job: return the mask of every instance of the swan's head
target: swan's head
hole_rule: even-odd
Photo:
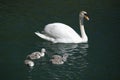
[[[83,17],[88,20],[89,20],[89,16],[88,18],[87,13],[86,11],[81,11],[79,16],[82,17]]]

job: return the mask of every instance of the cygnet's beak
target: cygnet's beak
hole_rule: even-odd
[[[89,17],[87,15],[83,16],[88,20],[89,20]]]

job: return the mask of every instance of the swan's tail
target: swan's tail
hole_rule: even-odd
[[[41,35],[39,34],[42,34],[38,31],[36,31],[35,34],[40,37]]]
[[[36,35],[46,40],[51,41],[54,43],[56,43],[54,38],[48,36],[44,34],[42,34],[38,31],[34,33],[36,34]]]

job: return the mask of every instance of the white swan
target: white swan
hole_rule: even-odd
[[[33,60],[34,59],[39,59],[40,57],[44,57],[45,55],[46,50],[43,48],[42,47],[41,52],[38,51],[34,52],[27,56],[27,58],[29,58]]]
[[[84,25],[83,24],[83,20],[85,17],[88,21],[90,19],[86,16],[87,12],[83,11],[81,11],[79,15],[80,25],[81,36],[70,27],[68,25],[61,23],[52,23],[45,26],[43,33],[35,32],[36,35],[46,40],[50,41],[54,43],[86,43],[88,40],[88,38],[85,32]]]
[[[30,67],[33,67],[34,66],[34,62],[30,60],[25,60],[24,63]]]

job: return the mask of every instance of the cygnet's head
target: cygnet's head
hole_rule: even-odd
[[[68,56],[70,55],[66,53],[63,55],[63,61],[67,61]]]
[[[45,48],[42,48],[41,51],[43,53],[47,52],[46,51]]]
[[[62,55],[64,56],[62,57],[66,57],[66,59],[69,55],[70,54],[66,53]]]

